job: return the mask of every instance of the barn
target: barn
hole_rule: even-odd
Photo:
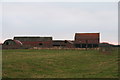
[[[99,39],[100,41],[99,36],[101,34],[97,33],[75,33],[75,39],[74,44],[76,48],[97,48],[99,45]]]
[[[28,48],[35,47],[48,48],[52,47],[52,37],[14,37],[14,40],[18,40],[22,43],[24,47]]]
[[[21,47],[22,47],[23,44],[18,40],[15,40],[10,39],[6,40],[2,45],[2,48],[5,49],[17,49]]]

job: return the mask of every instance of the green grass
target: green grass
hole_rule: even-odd
[[[108,54],[109,53],[105,54],[99,53],[99,51],[97,50],[87,50],[89,51],[81,50],[29,50],[25,49],[27,50],[3,50],[2,53],[2,58],[3,62],[2,67],[3,72],[2,75],[3,78],[117,78],[118,74],[118,60],[117,51],[113,51],[112,53]]]

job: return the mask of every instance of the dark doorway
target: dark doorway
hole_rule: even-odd
[[[82,48],[86,48],[86,44],[82,44]]]
[[[98,44],[93,44],[93,47],[96,48],[98,47]]]
[[[88,44],[87,46],[88,48],[92,48],[92,44]]]
[[[75,47],[78,48],[82,48],[81,44],[75,44]]]
[[[40,43],[39,43],[40,46],[44,44]]]
[[[6,45],[9,45],[9,42],[6,42]]]

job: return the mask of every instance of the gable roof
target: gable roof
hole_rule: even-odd
[[[75,38],[88,39],[93,38],[97,39],[95,38],[99,38],[99,33],[75,33]]]

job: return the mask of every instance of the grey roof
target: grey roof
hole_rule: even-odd
[[[14,40],[25,41],[51,41],[52,39],[52,37],[32,37],[26,36],[28,37],[24,36],[22,37],[14,37]]]

